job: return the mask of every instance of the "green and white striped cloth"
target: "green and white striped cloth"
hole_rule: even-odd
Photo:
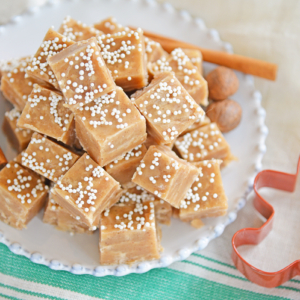
[[[232,264],[220,261],[199,253],[193,254],[189,259],[175,263],[170,268],[155,269],[143,274],[133,274],[122,277],[114,277],[110,276],[99,278],[88,275],[76,275],[63,271],[54,271],[44,266],[36,265],[26,258],[18,256],[10,252],[7,247],[0,244],[0,299],[81,299],[85,300],[93,299],[192,299],[273,299],[300,298],[300,280],[293,280],[283,286],[273,289],[267,289],[256,286],[243,277]]]
[[[181,262],[176,262],[167,268],[155,269],[143,274],[132,274],[122,277],[107,276],[99,278],[88,275],[76,275],[63,271],[55,271],[41,265],[36,265],[26,258],[14,254],[4,245],[0,243],[0,299],[68,299],[72,300],[83,299],[165,299],[249,299],[300,299],[300,280],[294,279],[277,288],[269,289],[258,286],[250,282],[236,269],[231,260],[231,246],[230,241],[234,232],[247,224],[251,224],[251,220],[255,219],[251,201],[249,201],[244,209],[240,211],[237,220],[225,230],[224,234],[211,242],[206,249],[193,254],[187,259]]]

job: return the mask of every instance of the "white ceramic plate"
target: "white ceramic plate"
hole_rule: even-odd
[[[209,241],[222,234],[225,227],[235,220],[238,210],[244,206],[247,195],[251,189],[255,174],[260,169],[262,156],[266,149],[264,144],[267,130],[264,124],[265,111],[261,107],[261,94],[255,90],[252,77],[237,72],[240,83],[240,87],[238,91],[232,98],[241,104],[243,111],[242,121],[238,128],[225,135],[234,155],[240,160],[232,163],[222,171],[225,190],[229,200],[228,214],[222,217],[204,220],[205,226],[200,229],[195,229],[186,224],[174,219],[171,226],[162,226],[162,245],[164,249],[160,260],[145,262],[131,266],[99,266],[98,243],[98,233],[91,235],[72,235],[55,230],[52,226],[42,223],[42,212],[31,221],[27,230],[18,231],[0,222],[0,241],[8,246],[14,253],[26,256],[34,262],[46,265],[54,269],[65,270],[78,274],[91,274],[96,276],[115,275],[120,276],[130,273],[143,273],[153,268],[169,266],[172,262],[187,258],[192,252],[203,249]],[[230,45],[221,41],[216,30],[207,29],[201,19],[194,19],[185,11],[177,11],[169,3],[159,4],[154,1],[138,0],[134,1],[124,0],[108,0],[64,1],[60,2],[50,1],[42,8],[33,7],[22,15],[16,17],[7,25],[0,27],[0,59],[6,59],[33,54],[40,44],[48,28],[53,24],[57,29],[65,16],[69,15],[78,20],[91,24],[109,16],[115,16],[121,24],[136,26],[208,48],[225,51],[232,51]],[[9,158],[13,158],[15,154],[7,144],[5,137],[1,134],[0,144]],[[3,120],[4,112],[11,107],[4,100],[0,98],[0,121]],[[204,68],[206,74],[216,66],[205,63]]]

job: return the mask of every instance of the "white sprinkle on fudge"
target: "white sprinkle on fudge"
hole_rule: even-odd
[[[52,192],[55,197],[57,203],[69,211],[72,216],[78,219],[92,230],[94,230],[98,227],[100,215],[102,211],[109,208],[118,201],[121,195],[122,191],[120,184],[116,181],[87,154],[84,154],[70,169],[58,182]]]
[[[172,72],[165,72],[157,75],[151,83],[151,84],[141,91],[139,91],[132,95],[134,99],[134,103],[147,120],[147,132],[160,144],[170,144],[187,128],[198,119],[202,116],[204,116],[204,112],[183,87]]]
[[[59,145],[44,136],[34,132],[31,141],[27,148],[22,154],[22,165],[30,169],[54,182],[58,182],[58,181],[70,168],[76,161],[79,157],[78,155]]]
[[[38,80],[51,87],[59,88],[56,77],[48,63],[47,58],[54,55],[65,49],[74,43],[73,41],[50,28],[46,34],[43,41],[26,70],[27,74],[31,77],[35,78]]]
[[[31,94],[18,122],[18,127],[27,128],[51,137],[66,144],[72,144],[74,137],[74,126],[75,126],[73,114],[69,109],[64,106],[64,97],[60,94],[54,91],[42,87],[36,84]]]
[[[220,170],[221,160],[205,160],[205,161],[194,163],[194,165],[200,169],[200,173],[186,195],[185,199],[181,201],[179,216],[182,221],[191,221],[195,219],[199,219],[209,217],[216,217],[224,215],[227,211],[228,206],[227,199],[223,186]]]
[[[133,182],[139,185],[151,193],[160,198],[161,198],[169,203],[173,206],[179,208],[181,202],[184,198],[188,190],[189,189],[199,173],[199,169],[187,162],[177,157],[177,155],[167,147],[161,145],[159,146],[150,146],[147,152],[136,171],[132,179]]]
[[[191,131],[180,137],[176,140],[175,145],[177,151],[178,151],[182,158],[190,162],[196,162],[204,160],[213,159],[219,159],[223,160],[223,166],[229,163],[233,159],[233,155],[231,153],[230,148],[224,137],[220,131],[215,123],[212,123],[207,125]]]
[[[75,123],[77,136],[82,146],[99,165],[103,166],[117,159],[129,151],[143,143],[146,139],[146,123],[144,118],[129,99],[122,89],[118,87],[111,93],[101,96],[83,107],[78,108],[75,112]]]
[[[58,81],[60,88],[66,99],[66,104],[72,111],[79,107],[82,107],[101,96],[110,92],[115,88],[115,84],[108,69],[105,64],[101,55],[99,47],[96,38],[91,38],[85,41],[78,42],[48,59],[48,61]]]

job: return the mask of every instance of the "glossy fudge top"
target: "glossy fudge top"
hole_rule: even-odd
[[[97,98],[112,91],[115,87],[115,84],[107,68],[101,55],[99,47],[96,38],[91,38],[85,41],[78,42],[57,54],[49,58],[48,61],[58,81],[61,90],[66,98],[68,107],[72,110],[80,106],[87,104]]]

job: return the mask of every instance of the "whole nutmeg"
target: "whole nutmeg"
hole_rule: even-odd
[[[234,100],[226,99],[227,100],[214,102],[207,107],[206,114],[212,122],[215,122],[221,131],[222,132],[228,132],[237,127],[240,122],[242,114],[242,110],[240,105],[236,102]]]
[[[208,85],[209,93],[209,98],[213,99],[214,100],[222,100],[226,99],[237,91],[239,86],[239,82],[237,77],[233,70],[230,69],[226,67],[221,66],[219,67],[218,67],[212,71],[207,75],[206,80]]]

